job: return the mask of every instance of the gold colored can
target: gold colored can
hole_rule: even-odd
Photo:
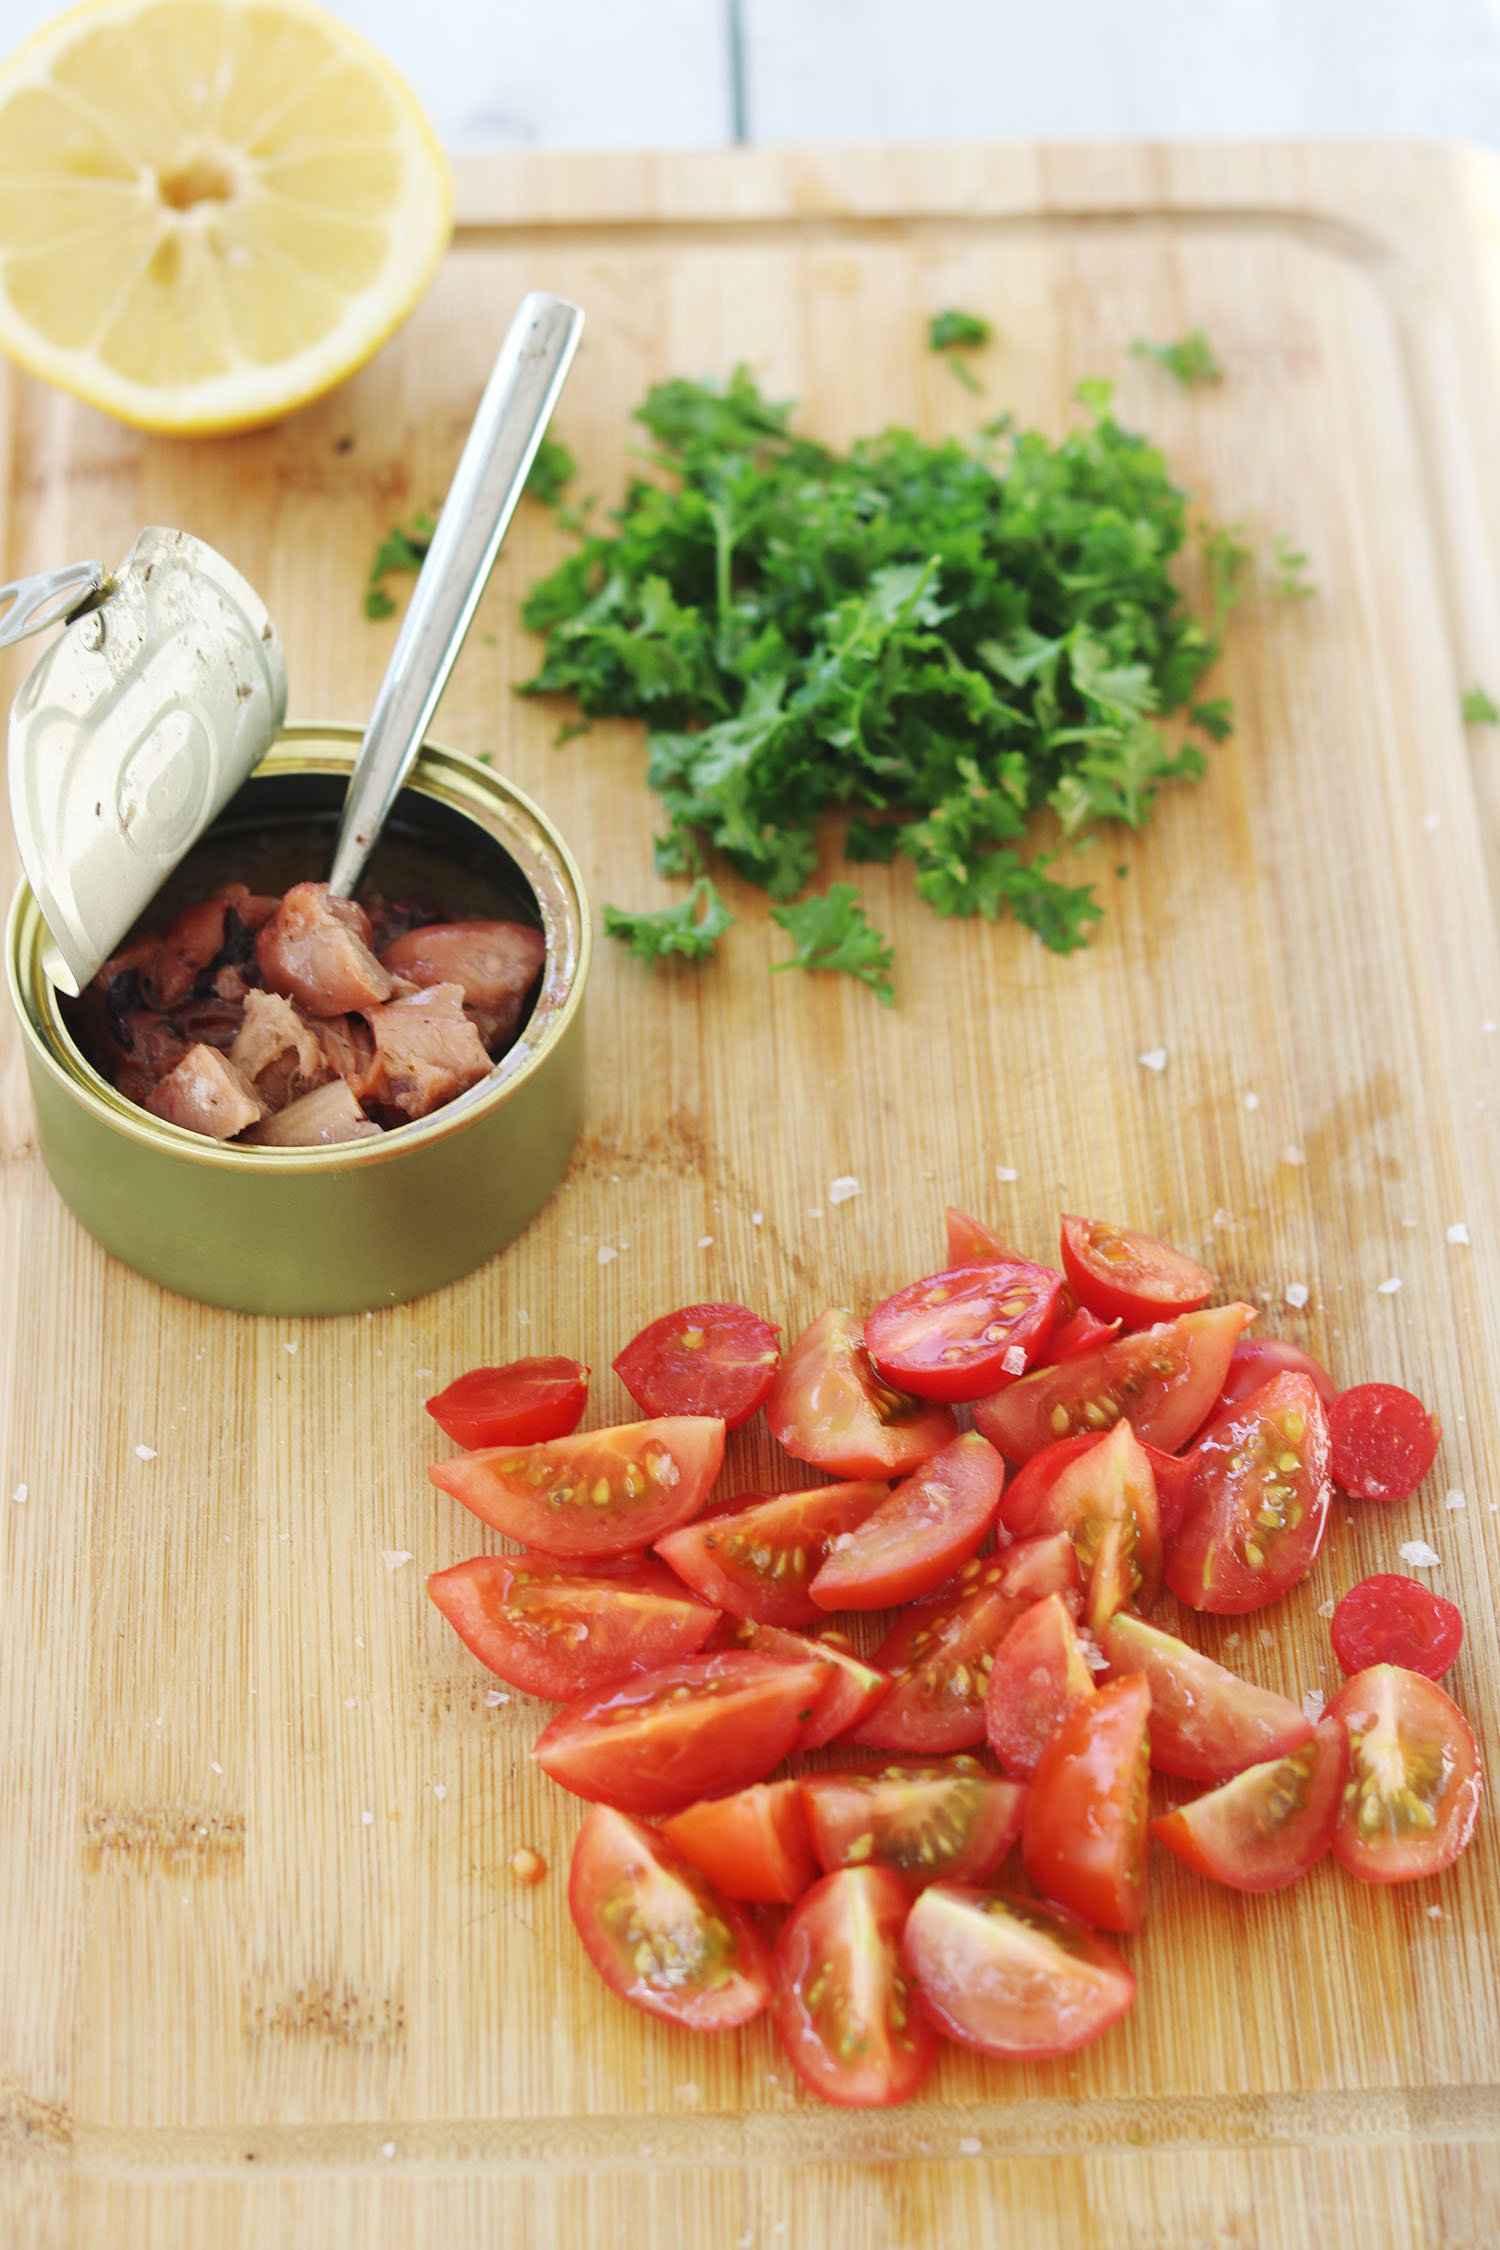
[[[21,1024],[40,1149],[54,1183],[76,1217],[107,1250],[158,1283],[191,1297],[252,1314],[338,1314],[398,1303],[450,1283],[504,1249],[542,1208],[565,1170],[583,1118],[584,992],[591,951],[591,922],[579,871],[565,842],[534,804],[480,761],[425,743],[370,867],[368,887],[394,893],[424,890],[473,912],[534,921],[546,942],[539,996],[516,1042],[476,1087],[430,1117],[368,1140],[323,1147],[269,1149],[217,1142],[160,1121],[119,1094],[82,1055],[43,967],[49,937],[36,897],[23,882],[11,907],[6,938],[6,975]],[[267,890],[321,875],[361,736],[354,726],[297,725],[286,730],[161,894],[167,912],[231,876]]]

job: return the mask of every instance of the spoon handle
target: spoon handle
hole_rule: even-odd
[[[526,295],[507,334],[480,403],[380,687],[350,783],[328,879],[334,895],[351,895],[419,748],[472,618],[576,350],[584,322],[580,309],[565,300],[535,292]]]

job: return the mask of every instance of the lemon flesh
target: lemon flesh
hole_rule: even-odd
[[[412,309],[433,275],[452,226],[447,163],[413,94],[392,66],[337,19],[296,0],[89,0],[38,34],[0,70],[0,345],[24,366],[129,423],[176,433],[221,432],[269,422],[327,390],[363,363]]]

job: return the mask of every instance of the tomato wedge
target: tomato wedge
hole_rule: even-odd
[[[976,1553],[994,1523],[1005,1472],[998,1453],[979,1432],[969,1431],[948,1442],[898,1485],[853,1529],[833,1542],[809,1590],[814,1603],[825,1609],[869,1609],[893,1606],[934,1590],[960,1564]]]
[[[984,1706],[995,1649],[1022,1604],[993,1583],[985,1583],[944,1607],[934,1602],[907,1612],[876,1652],[874,1662],[892,1678],[891,1690],[848,1737],[852,1743],[922,1756],[972,1749],[984,1741]]]
[[[1114,1613],[1134,1600],[1149,1608],[1160,1590],[1161,1544],[1154,1476],[1147,1456],[1128,1421],[1121,1419],[1101,1442],[1083,1449],[1067,1462],[1030,1511],[1028,1528],[1034,1536],[1066,1532],[1073,1543],[1084,1582],[1084,1617],[1096,1636]]]
[[[429,1478],[486,1523],[526,1545],[560,1557],[613,1555],[644,1546],[697,1514],[722,1464],[725,1426],[716,1419],[686,1415],[579,1434],[531,1446],[487,1448],[432,1466]]]
[[[891,1868],[913,1892],[936,1880],[982,1882],[998,1868],[1020,1831],[1025,1792],[1019,1784],[984,1773],[972,1759],[960,1758],[942,1766],[889,1766],[877,1772],[834,1772],[805,1777],[801,1784],[814,1851],[826,1872],[847,1865],[868,1864]]]
[[[782,1627],[823,1620],[826,1611],[811,1589],[835,1542],[851,1533],[888,1499],[886,1484],[863,1479],[770,1496],[744,1495],[748,1504],[708,1516],[657,1539],[656,1550],[688,1586],[732,1615]]]
[[[576,1428],[586,1405],[589,1369],[581,1362],[562,1357],[526,1358],[503,1366],[474,1368],[425,1401],[426,1410],[453,1441],[467,1448],[524,1445],[566,1436]]]
[[[1024,1263],[987,1262],[949,1269],[910,1284],[882,1302],[865,1320],[865,1343],[876,1371],[884,1380],[918,1396],[953,1404],[982,1397],[1022,1373],[1050,1334],[1061,1279],[1053,1271]]]
[[[540,1569],[530,1557],[477,1556],[427,1578],[427,1593],[476,1657],[494,1674],[526,1693],[557,1702],[597,1692],[626,1677],[697,1652],[715,1629],[720,1613],[690,1596],[665,1567],[639,1563],[631,1578],[591,1578],[575,1571]]]
[[[1326,1408],[1331,1409],[1338,1395],[1337,1386],[1325,1367],[1306,1351],[1285,1339],[1242,1337],[1235,1345],[1213,1416],[1216,1420],[1221,1408],[1231,1406],[1259,1389],[1276,1374],[1286,1372],[1305,1374],[1313,1383]]]
[[[1302,1374],[1281,1373],[1245,1400],[1194,1449],[1194,1468],[1179,1529],[1167,1559],[1165,1578],[1172,1592],[1191,1607],[1217,1614],[1245,1614],[1284,1595],[1310,1571],[1325,1529],[1332,1491],[1328,1418],[1313,1382]]]
[[[1378,1574],[1365,1578],[1344,1595],[1335,1608],[1330,1627],[1335,1655],[1347,1675],[1381,1664],[1391,1664],[1437,1681],[1451,1668],[1462,1646],[1464,1627],[1459,1608],[1422,1583],[1398,1574]]]
[[[1283,1756],[1252,1765],[1216,1789],[1152,1822],[1152,1834],[1196,1872],[1241,1891],[1262,1892],[1283,1888],[1300,1878],[1329,1848],[1339,1816],[1349,1765],[1349,1747],[1344,1727],[1338,1719],[1325,1717],[1301,1747]]]
[[[773,1436],[791,1455],[844,1478],[893,1477],[907,1474],[956,1434],[957,1422],[949,1408],[890,1387],[875,1371],[865,1347],[862,1324],[846,1308],[834,1308],[821,1315],[794,1343],[777,1373],[766,1401],[766,1419]]]
[[[773,1963],[775,2023],[787,2055],[803,2081],[826,2100],[845,2106],[883,2106],[910,2098],[927,2075],[939,2050],[938,2034],[911,2001],[908,1979],[901,1965],[900,1942],[910,1898],[901,1878],[882,1866],[843,1868],[822,1878],[795,1906],[778,1940]]]
[[[1333,1475],[1342,1490],[1351,1496],[1385,1502],[1403,1498],[1416,1488],[1431,1466],[1442,1434],[1441,1424],[1415,1395],[1395,1385],[1374,1383],[1356,1386],[1340,1394],[1330,1412]]]
[[[1055,1366],[1101,1346],[1114,1336],[1122,1324],[1118,1321],[1101,1321],[1086,1307],[1074,1304],[1065,1314],[1061,1297],[1052,1332],[1034,1361],[1037,1367]]]
[[[1219,1391],[1236,1337],[1256,1315],[1250,1306],[1235,1304],[1197,1312],[1137,1333],[1124,1334],[1095,1350],[1084,1352],[1058,1366],[1039,1369],[974,1406],[974,1422],[1008,1459],[1024,1464],[1044,1446],[1087,1430],[1105,1431],[1123,1416],[1144,1442],[1174,1453],[1200,1425]]]
[[[1144,1678],[1136,1675],[1108,1682],[1092,1699],[1076,1703],[1039,1757],[1029,1793],[1022,1833],[1022,1853],[1028,1875],[1041,1893],[1098,1928],[1127,1932],[1138,1928],[1145,1913],[1150,1690]]]
[[[1158,1771],[1187,1778],[1218,1781],[1259,1764],[1293,1755],[1313,1737],[1313,1723],[1287,1698],[1248,1682],[1178,1639],[1134,1617],[1124,1614],[1112,1618],[1098,1637],[1115,1675],[1141,1674],[1150,1686],[1149,1736],[1151,1765]]]
[[[568,1899],[572,1918],[591,1961],[615,1993],[643,2010],[696,2030],[725,2030],[749,2021],[769,2004],[772,1967],[763,1942],[744,1909],[716,1894],[696,1868],[656,1831],[609,1807],[597,1806],[585,1816],[572,1853]]]
[[[794,1745],[798,1752],[820,1747],[853,1729],[887,1693],[892,1683],[886,1673],[856,1655],[846,1636],[832,1627],[816,1636],[804,1636],[779,1627],[728,1617],[721,1624],[714,1646],[735,1647],[785,1660],[822,1661],[831,1673]]]
[[[727,1797],[698,1801],[664,1821],[660,1832],[728,1897],[759,1903],[792,1903],[816,1878],[820,1869],[810,1835],[801,1784],[795,1780],[757,1784]]]
[[[1125,2013],[1135,1996],[1136,1978],[1114,1949],[1072,1916],[1056,1908],[990,1891],[940,1882],[923,1891],[912,1906],[903,1940],[903,1960],[925,2010],[949,2038],[1000,2059],[1038,2059],[1072,2052],[1104,2033]]]
[[[1033,1263],[985,1225],[950,1206],[946,1212],[947,1261],[949,1268],[990,1263],[1027,1265]]]
[[[1005,1773],[1030,1781],[1046,1746],[1075,1705],[1093,1698],[1097,1688],[1073,1619],[1059,1594],[1052,1592],[1034,1603],[1012,1622],[995,1652],[985,1704],[985,1734]]]
[[[719,1417],[730,1430],[742,1424],[764,1403],[780,1360],[779,1329],[742,1305],[710,1301],[685,1307],[660,1317],[638,1333],[611,1363],[631,1396],[648,1417],[701,1414]]]
[[[680,1660],[563,1707],[542,1731],[531,1753],[545,1772],[574,1794],[640,1815],[671,1814],[712,1793],[729,1794],[762,1779],[791,1749],[828,1674],[823,1663],[783,1662],[766,1656],[729,1652]]]
[[[1460,1854],[1473,1833],[1482,1791],[1482,1778],[1474,1736],[1460,1711],[1441,1687],[1413,1672],[1379,1664],[1348,1679],[1329,1705],[1328,1716],[1344,1723],[1350,1741],[1350,1774],[1332,1846],[1336,1859],[1363,1880],[1385,1883],[1416,1879],[1442,1871]]]
[[[1196,1260],[1149,1235],[1067,1214],[1061,1220],[1061,1248],[1064,1271],[1080,1304],[1103,1320],[1120,1320],[1128,1327],[1137,1328],[1198,1310],[1213,1292],[1214,1275]]]

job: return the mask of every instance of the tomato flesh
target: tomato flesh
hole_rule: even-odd
[[[1281,1373],[1246,1399],[1194,1449],[1194,1468],[1178,1532],[1167,1557],[1166,1580],[1172,1592],[1191,1607],[1218,1614],[1245,1614],[1282,1596],[1311,1570],[1325,1529],[1332,1491],[1328,1418],[1313,1382],[1303,1374]]]
[[[891,1868],[913,1892],[936,1880],[982,1882],[998,1868],[1020,1831],[1025,1792],[1017,1783],[984,1773],[971,1759],[957,1759],[944,1766],[889,1766],[877,1772],[826,1773],[805,1777],[801,1784],[814,1851],[825,1872],[847,1865],[869,1864]]]
[[[614,1809],[598,1805],[586,1815],[573,1848],[568,1894],[570,1913],[589,1958],[611,1989],[640,2009],[697,2030],[729,2030],[752,2019],[769,2004],[772,1966],[763,1942],[745,1910],[717,1894],[694,1866],[656,1831]]]
[[[1349,1765],[1348,1737],[1340,1720],[1325,1717],[1301,1747],[1283,1756],[1248,1767],[1216,1789],[1152,1822],[1154,1836],[1196,1872],[1241,1891],[1262,1892],[1283,1888],[1302,1877],[1329,1848],[1340,1813]]]
[[[961,1885],[934,1884],[913,1903],[903,1940],[903,1959],[927,2013],[948,2037],[999,2059],[1038,2059],[1072,2052],[1104,2033],[1125,2013],[1135,1996],[1136,1978],[1114,1949],[1073,1917],[1055,1907]]]
[[[907,1612],[876,1652],[874,1662],[892,1678],[889,1693],[847,1738],[862,1745],[924,1756],[971,1749],[984,1741],[984,1706],[995,1649],[1022,1604],[990,1582],[945,1607],[931,1604]]]
[[[876,1373],[865,1345],[862,1325],[847,1308],[831,1308],[795,1341],[778,1371],[766,1401],[766,1419],[772,1434],[788,1453],[840,1477],[889,1477],[907,1475],[956,1434],[957,1421],[948,1407],[894,1388]]]
[[[1356,1386],[1340,1394],[1330,1412],[1333,1476],[1349,1496],[1385,1502],[1403,1498],[1413,1491],[1431,1467],[1442,1433],[1440,1423],[1415,1395],[1395,1385],[1374,1383]]]
[[[1031,1511],[1028,1528],[1034,1536],[1065,1531],[1073,1542],[1084,1584],[1084,1616],[1096,1636],[1111,1615],[1131,1601],[1149,1608],[1160,1590],[1161,1544],[1154,1476],[1144,1450],[1127,1420],[1122,1419],[1099,1444],[1088,1446],[1069,1459]]]
[[[991,1263],[1027,1265],[1030,1261],[984,1224],[950,1206],[946,1212],[947,1263],[950,1268]]]
[[[1060,1281],[1055,1272],[1028,1264],[987,1262],[949,1269],[906,1286],[878,1306],[865,1322],[865,1343],[876,1371],[884,1380],[915,1395],[953,1404],[981,1397],[1022,1373],[1051,1331]]]
[[[576,1429],[587,1400],[589,1369],[577,1360],[559,1357],[540,1357],[468,1371],[425,1402],[426,1410],[453,1441],[468,1448],[522,1445],[564,1437]]]
[[[1390,1664],[1437,1681],[1451,1668],[1462,1646],[1464,1627],[1459,1608],[1422,1583],[1398,1574],[1375,1574],[1363,1580],[1341,1597],[1329,1625],[1335,1654],[1345,1674],[1353,1674],[1377,1665]]]
[[[1313,1382],[1325,1407],[1331,1410],[1339,1391],[1327,1369],[1309,1353],[1285,1339],[1242,1337],[1235,1345],[1214,1413],[1215,1420],[1221,1408],[1233,1405],[1263,1386],[1276,1373],[1289,1372],[1304,1374]]]
[[[786,1660],[824,1662],[831,1676],[817,1697],[794,1745],[798,1752],[820,1747],[854,1729],[891,1688],[888,1674],[857,1656],[844,1635],[831,1628],[814,1637],[748,1620],[725,1618],[712,1645],[744,1649]]]
[[[1048,1444],[1089,1431],[1103,1433],[1124,1417],[1144,1442],[1174,1453],[1200,1425],[1219,1391],[1236,1337],[1256,1315],[1250,1306],[1235,1304],[1185,1315],[1142,1332],[1125,1334],[1054,1367],[1040,1368],[974,1406],[974,1422],[1008,1459],[1023,1464]]]
[[[848,1867],[822,1877],[793,1908],[777,1943],[773,1963],[775,2023],[787,2055],[804,2083],[825,2099],[843,2106],[883,2106],[910,2098],[935,2062],[939,2036],[913,2001],[899,1950],[910,1897],[900,1878],[886,1867]]]
[[[1458,1856],[1472,1836],[1483,1787],[1476,1743],[1465,1718],[1439,1685],[1417,1674],[1391,1665],[1376,1665],[1349,1678],[1329,1706],[1328,1715],[1344,1723],[1350,1743],[1350,1774],[1332,1847],[1338,1861],[1363,1880],[1385,1883],[1417,1879],[1443,1870]]]
[[[725,1797],[699,1801],[662,1822],[661,1833],[726,1896],[760,1904],[791,1903],[817,1878],[819,1866],[810,1835],[801,1784],[794,1779],[759,1784]]]
[[[1122,1324],[1118,1321],[1102,1321],[1084,1306],[1077,1305],[1064,1317],[1060,1306],[1051,1334],[1034,1362],[1038,1367],[1055,1366],[1101,1346],[1116,1334]]]
[[[574,1571],[539,1569],[529,1557],[479,1555],[427,1578],[427,1592],[469,1648],[489,1670],[523,1692],[557,1702],[600,1691],[621,1679],[699,1651],[718,1623],[719,1612],[689,1595],[663,1566],[638,1565],[632,1580],[590,1578]]]
[[[574,1435],[531,1446],[487,1448],[432,1466],[429,1479],[489,1525],[528,1546],[568,1559],[621,1553],[644,1546],[697,1514],[722,1464],[725,1426],[714,1418],[676,1417]]]
[[[772,1496],[745,1495],[750,1504],[703,1518],[657,1539],[656,1550],[688,1586],[729,1614],[763,1623],[789,1627],[822,1620],[825,1611],[812,1588],[836,1540],[855,1531],[887,1500],[888,1488],[882,1481],[858,1480]]]
[[[1206,1302],[1214,1287],[1214,1275],[1194,1259],[1149,1235],[1067,1214],[1061,1220],[1061,1248],[1064,1271],[1080,1304],[1102,1320],[1117,1320],[1136,1328],[1198,1310]]]
[[[1295,1754],[1313,1736],[1313,1724],[1291,1700],[1248,1682],[1179,1639],[1136,1618],[1123,1614],[1108,1621],[1099,1642],[1116,1676],[1141,1674],[1150,1686],[1149,1732],[1151,1764],[1156,1770],[1179,1777],[1220,1781],[1251,1766]]]
[[[719,1301],[686,1306],[659,1318],[637,1334],[611,1364],[643,1413],[653,1417],[693,1414],[716,1416],[731,1430],[745,1421],[765,1402],[780,1362],[779,1329],[743,1306]]]
[[[858,1526],[831,1544],[809,1590],[814,1603],[825,1610],[882,1608],[909,1601],[931,1591],[978,1550],[994,1523],[1005,1472],[998,1453],[979,1433],[971,1430],[949,1441],[865,1514]]]
[[[995,1652],[985,1703],[985,1736],[1006,1774],[1030,1781],[1046,1746],[1076,1704],[1091,1699],[1098,1691],[1073,1619],[1059,1594],[1051,1593],[1032,1604],[1010,1625]]]
[[[1092,1699],[1076,1703],[1041,1753],[1030,1787],[1022,1833],[1022,1851],[1027,1873],[1040,1892],[1097,1928],[1128,1932],[1138,1928],[1145,1912],[1150,1689],[1142,1676],[1129,1676],[1106,1684]]]

